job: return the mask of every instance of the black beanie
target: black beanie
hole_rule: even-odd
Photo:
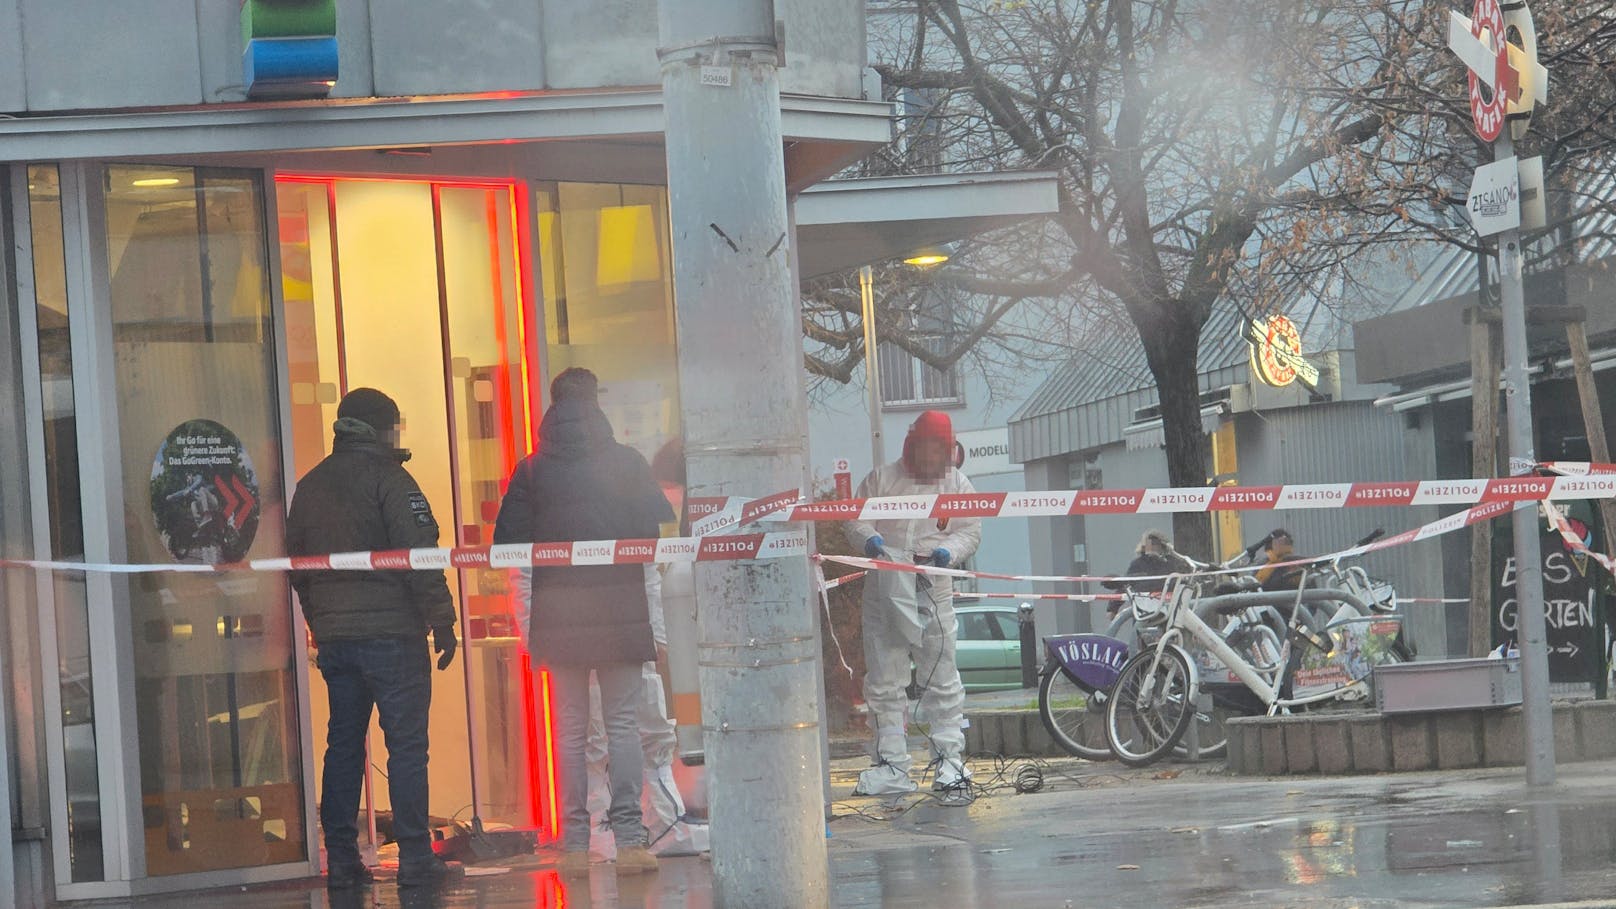
[[[359,420],[369,425],[379,433],[385,433],[394,428],[399,422],[400,411],[396,404],[390,397],[378,390],[371,388],[359,388],[351,391],[344,396],[338,407],[337,414],[338,418],[350,418]]]

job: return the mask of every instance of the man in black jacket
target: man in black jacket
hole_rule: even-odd
[[[374,706],[378,710],[388,752],[388,780],[400,861],[398,882],[405,886],[436,883],[449,871],[433,852],[428,819],[428,716],[431,693],[431,660],[424,637],[430,628],[441,671],[452,661],[456,648],[454,604],[442,571],[323,571],[293,571],[291,579],[318,651],[317,663],[327,684],[330,710],[320,809],[328,862],[328,887],[339,888],[372,880],[357,851],[357,819],[366,754],[365,739]],[[287,552],[293,556],[437,546],[439,530],[425,496],[402,464],[410,455],[398,448],[399,409],[390,398],[376,389],[353,390],[339,403],[332,453],[298,482],[286,527]]]
[[[641,808],[642,760],[636,706],[643,684],[640,667],[656,655],[641,564],[537,568],[533,569],[530,640],[534,662],[549,667],[559,719],[564,823],[562,873],[587,872],[589,834],[585,748],[589,710],[589,675],[592,670],[598,680],[608,741],[611,801],[608,814],[616,842],[618,872],[654,871],[657,859],[649,852]],[[552,404],[541,423],[539,450],[516,467],[498,513],[495,543],[520,543],[655,538],[660,524],[673,519],[672,510],[640,453],[615,441],[612,430],[598,403],[599,384],[591,371],[574,367],[559,374],[551,384]]]

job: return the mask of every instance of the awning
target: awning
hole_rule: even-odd
[[[1145,450],[1165,447],[1164,419],[1157,418],[1152,420],[1132,424],[1124,428],[1123,435],[1127,450]],[[1216,431],[1228,406],[1224,401],[1200,408],[1202,432],[1209,434]]]
[[[803,278],[810,278],[904,257],[926,246],[949,242],[1058,211],[1058,177],[1052,172],[949,174],[834,180],[815,185],[798,196],[796,204],[798,255]]]
[[[1441,402],[1467,399],[1472,396],[1472,383],[1470,378],[1431,383],[1405,391],[1378,397],[1373,403],[1378,407],[1389,408],[1395,412],[1402,412]],[[1607,349],[1591,354],[1590,366],[1595,372],[1616,367],[1616,350]],[[1554,370],[1558,373],[1572,368],[1572,361],[1568,356],[1554,361]],[[1543,365],[1539,363],[1527,366],[1528,377],[1535,378],[1541,376],[1544,371]],[[1504,387],[1501,377],[1500,390]]]

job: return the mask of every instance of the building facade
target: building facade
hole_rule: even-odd
[[[0,381],[6,451],[0,459],[0,550],[7,558],[165,566],[146,574],[5,569],[2,798],[11,821],[0,867],[20,906],[303,876],[320,869],[314,794],[325,700],[293,599],[279,575],[190,572],[197,564],[281,554],[284,513],[297,477],[326,453],[336,403],[350,387],[378,386],[400,401],[411,468],[438,513],[446,546],[487,543],[503,480],[534,443],[548,376],[575,364],[598,372],[619,438],[649,455],[680,434],[656,9],[652,0],[581,4],[536,0],[400,5],[357,0],[229,4],[136,0],[111,15],[98,4],[3,0],[0,11]],[[556,829],[556,797],[544,718],[501,575],[450,571],[466,634],[464,670],[435,674],[431,813],[447,819],[476,811],[486,824]],[[854,0],[779,0],[785,47],[781,107],[788,189],[794,197],[889,139],[890,105],[866,99],[863,12]],[[387,781],[376,773],[372,791],[385,809]]]

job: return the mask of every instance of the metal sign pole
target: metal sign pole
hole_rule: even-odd
[[[1550,698],[1541,555],[1536,506],[1523,502],[1512,514],[1520,656],[1522,670],[1526,773],[1528,785],[1545,786],[1556,782],[1552,709]],[[1498,239],[1499,280],[1504,358],[1503,374],[1511,475],[1528,472],[1537,462],[1533,437],[1520,234],[1518,228],[1504,231]],[[1510,130],[1505,128],[1494,145],[1496,161],[1515,157]]]
[[[872,470],[881,467],[884,462],[884,441],[882,431],[882,402],[878,362],[878,341],[876,329],[872,268],[867,265],[860,268],[859,277],[861,296],[861,316],[865,350],[865,364],[872,450]]]
[[[1512,146],[1516,131],[1523,133],[1534,104],[1546,100],[1547,72],[1537,61],[1535,28],[1525,2],[1474,1],[1473,20],[1451,11],[1448,44],[1469,68],[1469,100],[1477,134],[1493,144],[1495,161],[1478,169],[1467,207],[1480,236],[1498,233],[1499,282],[1504,363],[1503,371],[1511,475],[1529,473],[1537,462],[1532,425],[1520,230],[1541,221],[1541,188],[1537,190],[1531,214],[1522,218],[1527,184],[1542,185],[1535,166],[1529,167],[1530,179],[1524,180]],[[1548,786],[1555,781],[1552,703],[1550,697],[1541,553],[1535,507],[1517,507],[1512,516],[1519,643],[1522,676],[1526,774],[1529,786]],[[1507,36],[1513,32],[1521,46],[1511,47]],[[1474,565],[1472,571],[1489,571],[1491,566]]]

